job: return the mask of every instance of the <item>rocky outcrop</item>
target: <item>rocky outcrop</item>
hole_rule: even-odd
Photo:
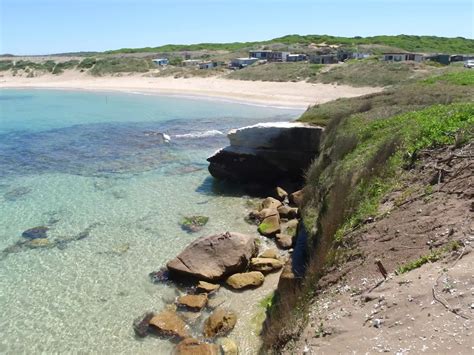
[[[197,292],[204,293],[212,293],[217,291],[220,287],[220,285],[211,283],[204,281],[199,281],[199,282],[196,288]]]
[[[233,273],[244,271],[247,267],[252,256],[256,255],[257,249],[254,237],[239,233],[227,232],[223,233],[199,238],[188,246],[175,258],[168,262],[167,266],[171,275],[189,277],[207,281],[215,281],[220,280]]]
[[[264,281],[264,276],[261,272],[257,271],[252,271],[250,272],[242,273],[238,273],[231,276],[226,280],[227,285],[234,289],[238,289],[253,288],[258,287],[262,285]]]
[[[221,308],[217,308],[211,315],[204,323],[204,336],[209,337],[213,337],[217,335],[225,335],[231,331],[234,327],[237,321],[237,317],[235,313],[231,311]]]
[[[171,336],[181,338],[186,338],[188,335],[185,322],[173,311],[167,309],[150,319],[149,324],[152,329],[160,336]]]
[[[271,258],[267,258],[259,257],[257,258],[252,258],[251,261],[250,266],[251,270],[263,272],[261,273],[267,273],[281,269],[283,267],[283,263],[279,260]]]
[[[219,355],[219,347],[215,344],[205,343],[193,338],[186,338],[179,343],[176,347],[175,352],[176,355]]]
[[[199,311],[207,305],[208,299],[207,294],[199,294],[197,295],[186,295],[178,297],[177,301],[176,303],[178,307],[183,307],[189,310],[194,311]]]
[[[271,183],[281,180],[302,180],[303,172],[316,157],[323,128],[296,122],[276,122],[272,123],[263,123],[230,131],[228,135],[230,146],[220,150],[207,160],[210,162],[209,171],[215,178],[244,183]]]

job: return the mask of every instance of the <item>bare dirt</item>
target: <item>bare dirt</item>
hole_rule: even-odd
[[[407,172],[398,190],[390,195],[379,208],[383,217],[368,220],[364,226],[346,237],[345,245],[338,250],[339,262],[326,273],[317,286],[319,292],[309,308],[308,323],[299,338],[287,344],[281,352],[287,354],[368,354],[385,352],[395,354],[474,354],[474,341],[472,324],[474,316],[474,204],[474,142],[458,149],[452,147],[422,152],[415,167]],[[427,255],[436,255],[420,267],[403,273],[395,271]],[[376,262],[380,261],[389,276],[385,280]]]

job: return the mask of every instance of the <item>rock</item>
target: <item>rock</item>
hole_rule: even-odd
[[[284,179],[301,180],[306,169],[318,154],[319,143],[323,128],[295,122],[274,122],[270,123],[259,124],[230,131],[228,135],[230,146],[220,150],[207,160],[210,162],[209,171],[215,178],[244,183],[275,183],[280,180]]]
[[[226,280],[226,284],[235,289],[239,289],[252,288],[258,287],[262,285],[264,281],[264,276],[261,272],[257,271],[252,271],[250,272],[242,273],[238,273],[231,276]]]
[[[208,299],[207,294],[200,294],[196,295],[186,295],[178,297],[177,302],[178,307],[185,307],[190,310],[195,311],[199,311],[207,305]]]
[[[231,338],[223,337],[225,338],[220,338],[218,341],[219,346],[220,344],[222,354],[225,355],[238,355],[238,347],[234,340],[230,339]]]
[[[304,190],[299,190],[289,195],[289,202],[294,205],[295,205],[299,208],[301,208],[303,201],[303,196],[304,198],[303,191]]]
[[[268,209],[275,210],[279,207],[282,206],[282,203],[274,198],[270,197],[268,197],[262,201],[261,205],[260,210]]]
[[[266,208],[259,211],[254,211],[250,212],[249,217],[249,219],[254,220],[256,220],[260,222],[264,220],[266,218],[272,216],[278,215],[278,213],[277,209],[270,208]]]
[[[293,237],[296,236],[298,224],[300,222],[296,219],[294,219],[287,221],[288,222],[282,224],[281,227],[282,234],[285,234],[293,236]]]
[[[294,241],[294,237],[290,235],[284,234],[277,234],[275,238],[276,244],[282,249],[290,249],[293,245]]]
[[[266,236],[270,237],[280,232],[280,219],[278,213],[277,214],[267,217],[259,224],[258,228],[258,232],[263,235]]]
[[[151,282],[155,284],[162,283],[166,283],[170,281],[170,277],[169,272],[166,268],[162,268],[158,271],[155,271],[150,273],[149,275]]]
[[[229,310],[222,308],[217,308],[211,315],[204,323],[204,336],[209,338],[218,335],[225,335],[231,331],[234,327],[237,321],[237,317],[235,313]]]
[[[223,297],[218,297],[210,298],[208,301],[208,308],[212,309],[216,309],[218,307],[222,305],[226,302],[226,298],[222,296]]]
[[[31,239],[43,239],[47,238],[47,232],[49,228],[45,226],[38,226],[40,227],[35,227],[27,230],[22,233],[22,237],[24,238]]]
[[[209,217],[203,216],[191,216],[187,217],[184,217],[180,224],[181,224],[182,229],[190,233],[200,231],[204,225],[206,225],[209,219]]]
[[[202,293],[212,293],[216,291],[220,288],[220,285],[216,284],[214,284],[204,281],[199,281],[198,285],[197,286],[197,292]]]
[[[149,326],[150,320],[154,317],[154,313],[152,312],[148,312],[146,313],[140,317],[136,318],[133,323],[133,327],[135,334],[139,337],[144,337],[148,335]]]
[[[260,257],[256,258],[252,258],[250,262],[250,266],[251,270],[258,271],[265,273],[266,273],[283,268],[283,262],[280,261],[276,259],[268,258],[263,258]]]
[[[223,233],[199,238],[186,247],[179,255],[168,263],[167,266],[172,275],[190,277],[208,281],[216,281],[224,278],[232,273],[244,271],[247,268],[250,258],[256,254],[257,248],[254,237],[239,233],[227,232]]]
[[[217,345],[203,342],[193,338],[186,338],[177,345],[175,349],[175,354],[178,355],[219,355],[219,349]]]
[[[158,335],[165,336],[173,336],[181,338],[185,338],[189,335],[186,329],[186,325],[182,319],[173,311],[165,309],[165,310],[154,316],[150,319],[149,325],[156,331]]]
[[[277,210],[281,218],[285,218],[290,219],[297,218],[298,214],[298,208],[294,208],[287,206],[283,205],[285,206],[280,206]]]
[[[279,201],[283,201],[288,197],[288,193],[283,189],[280,187],[276,187],[275,192],[275,196]]]
[[[278,250],[274,248],[271,248],[266,250],[258,256],[261,258],[267,258],[278,259],[279,255],[279,254]]]
[[[32,249],[39,248],[49,248],[54,247],[54,243],[52,243],[49,239],[45,238],[37,238],[39,239],[34,239],[26,241],[24,244],[27,247]]]

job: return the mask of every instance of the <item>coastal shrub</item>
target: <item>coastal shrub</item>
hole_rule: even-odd
[[[138,58],[106,58],[97,60],[94,66],[90,71],[92,75],[98,76],[117,73],[143,73],[148,71],[152,67],[152,63],[150,60]]]
[[[474,71],[465,69],[461,71],[453,72],[446,73],[438,76],[434,76],[424,80],[423,83],[428,84],[433,84],[439,82],[444,82],[457,85],[470,86],[474,86]]]
[[[56,65],[52,71],[52,74],[58,74],[63,73],[65,69],[74,69],[79,63],[79,61],[77,60],[68,60],[70,61],[61,62],[56,64]]]
[[[13,61],[9,60],[0,60],[0,71],[4,71],[9,70],[13,68]]]
[[[227,75],[227,78],[240,80],[263,81],[288,82],[289,81],[300,81],[307,80],[316,76],[324,65],[312,64],[305,62],[287,63],[268,63],[260,65],[254,64],[243,69],[234,71]]]
[[[15,61],[14,69],[18,70],[22,70],[31,69],[43,71],[52,72],[56,64],[53,60],[48,60],[44,62],[36,62],[24,60],[20,60],[16,62]]]
[[[89,69],[93,67],[96,63],[96,58],[89,57],[82,60],[77,66],[78,69]]]

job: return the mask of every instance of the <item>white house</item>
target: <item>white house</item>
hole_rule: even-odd
[[[260,59],[254,58],[236,58],[232,60],[230,66],[234,68],[243,68],[254,63],[258,61]]]
[[[165,66],[169,64],[169,60],[166,58],[159,58],[151,60],[158,66]]]
[[[384,53],[383,56],[383,61],[395,61],[393,62],[409,61],[422,62],[424,59],[424,55],[420,54],[412,53]]]

